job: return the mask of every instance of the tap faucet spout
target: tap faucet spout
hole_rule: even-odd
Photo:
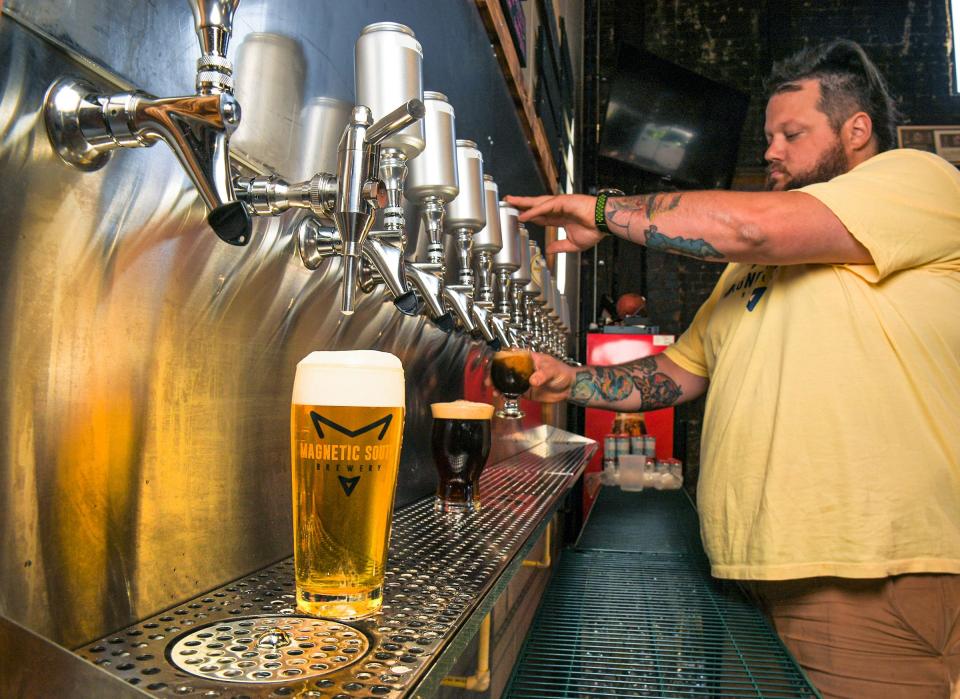
[[[501,344],[497,336],[492,329],[492,323],[491,312],[483,306],[476,303],[471,304],[471,313],[477,329],[483,338],[495,351],[501,349]]]
[[[404,266],[406,280],[414,287],[426,305],[430,316],[439,327],[446,332],[451,332],[454,326],[453,319],[450,313],[445,310],[442,304],[442,281],[436,274],[417,265],[408,264]]]
[[[491,313],[489,316],[494,333],[502,348],[508,348],[514,346],[513,340],[508,327],[509,316],[497,313]]]
[[[363,243],[362,249],[365,260],[371,265],[388,289],[398,310],[406,315],[413,316],[419,314],[419,302],[414,291],[407,288],[403,278],[399,273],[404,265],[402,252],[398,247],[371,233]],[[374,286],[368,281],[361,283],[361,288],[368,291]]]
[[[459,320],[465,332],[472,333],[476,329],[470,311],[472,304],[471,299],[466,290],[457,288],[451,285],[444,285],[442,291],[442,296],[447,306]]]

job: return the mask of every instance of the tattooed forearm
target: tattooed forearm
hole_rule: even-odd
[[[658,230],[656,226],[651,224],[644,232],[645,244],[648,248],[668,252],[673,252],[701,259],[724,259],[724,255],[706,241],[702,239],[687,239],[679,236],[675,237],[668,236]]]
[[[580,405],[607,404],[614,408],[630,411],[650,410],[674,405],[683,393],[677,383],[664,373],[659,371],[656,357],[646,357],[636,361],[614,367],[596,367],[576,373],[569,400]]]
[[[683,194],[671,194],[658,193],[636,197],[620,197],[608,199],[606,206],[606,220],[629,241],[643,244],[651,249],[680,254],[701,259],[724,260],[725,256],[703,238],[690,239],[679,236],[671,236],[661,231],[652,222],[656,216],[677,209],[681,203]],[[639,239],[641,230],[643,237]]]
[[[608,222],[622,228],[628,239],[633,240],[633,231],[642,230],[646,221],[652,221],[658,214],[676,209],[680,205],[682,194],[671,194],[655,193],[643,196],[611,198],[607,200],[605,215]]]
[[[615,402],[626,399],[633,390],[632,378],[628,371],[615,367],[596,367],[591,371],[582,371],[577,373],[572,387],[571,401],[584,404],[592,400]]]
[[[681,396],[682,391],[677,383],[666,374],[658,370],[658,364],[656,358],[651,356],[643,358],[624,366],[631,366],[631,377],[634,385],[642,399],[642,410],[655,409],[674,405]]]
[[[655,215],[664,211],[669,211],[675,209],[680,203],[682,195],[680,194],[669,195],[665,194],[651,194],[646,197],[645,205],[646,207],[646,214],[649,220],[653,221]]]

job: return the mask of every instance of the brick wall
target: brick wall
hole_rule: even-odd
[[[801,48],[840,37],[859,41],[886,77],[903,115],[902,123],[935,124],[960,123],[960,97],[951,94],[951,68],[948,50],[947,3],[942,0],[913,0],[880,4],[872,0],[781,0],[750,3],[736,0],[647,0],[640,2],[593,0],[590,5],[598,27],[591,48],[589,30],[585,54],[596,51],[598,112],[602,120],[607,82],[615,70],[617,41],[627,41],[695,72],[749,93],[752,99],[741,139],[735,188],[750,189],[762,184],[764,97],[761,86],[773,63]],[[711,290],[723,266],[645,250],[616,241],[605,241],[597,252],[600,264],[597,280],[600,293],[608,293],[614,298],[627,291],[641,291],[647,295],[649,314],[665,333],[681,334]],[[590,161],[595,151],[584,146],[584,185],[617,186],[629,193],[660,190],[659,181],[608,160]],[[678,444],[688,444],[686,459],[695,474],[699,456],[699,433],[703,401],[678,408]],[[589,143],[596,123],[586,119],[584,143]],[[587,278],[583,288],[589,289],[592,282]]]

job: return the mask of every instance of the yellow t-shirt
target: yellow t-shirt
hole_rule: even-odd
[[[710,379],[704,420],[698,502],[705,547],[717,577],[770,580],[818,576],[879,577],[910,572],[960,572],[960,173],[942,158],[915,150],[896,150],[877,155],[842,176],[801,190],[825,203],[872,255],[875,265],[729,265],[687,332],[666,352],[682,369]]]

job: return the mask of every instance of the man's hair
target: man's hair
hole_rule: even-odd
[[[839,39],[815,47],[804,49],[774,65],[766,84],[768,97],[785,92],[799,90],[798,81],[812,79],[819,80],[821,95],[818,107],[827,117],[832,128],[838,133],[847,119],[860,110],[870,115],[881,153],[896,146],[896,121],[899,115],[881,74],[858,43],[848,40]]]

